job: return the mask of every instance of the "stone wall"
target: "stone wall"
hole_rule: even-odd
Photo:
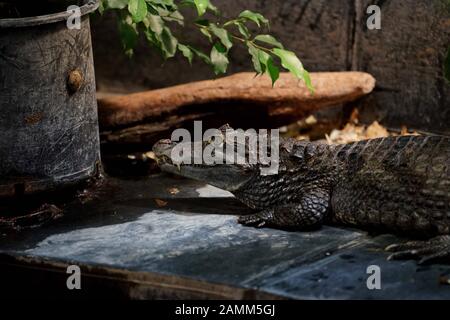
[[[450,0],[244,0],[214,0],[225,16],[233,17],[244,9],[259,11],[271,21],[271,33],[281,40],[288,48],[296,52],[309,71],[335,71],[354,70],[367,71],[377,78],[377,87],[372,96],[360,105],[362,121],[369,122],[376,119],[388,126],[398,128],[403,125],[422,130],[450,134],[450,86],[443,77],[443,64],[445,53],[450,44]],[[129,91],[163,87],[195,80],[214,78],[214,74],[209,67],[198,61],[192,67],[181,57],[164,62],[157,54],[144,45],[140,45],[133,60],[128,59],[122,52],[118,38],[114,17],[107,15],[103,18],[93,17],[93,38],[98,90]],[[229,73],[251,70],[251,62],[244,48],[233,48]],[[368,30],[366,26],[366,7],[372,3],[381,7],[382,30]],[[180,35],[184,42],[193,43],[206,50],[206,42],[196,29],[189,29]]]

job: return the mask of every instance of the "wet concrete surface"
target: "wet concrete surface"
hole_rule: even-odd
[[[450,299],[450,286],[440,284],[439,279],[450,274],[450,265],[419,266],[413,261],[386,261],[387,254],[382,250],[386,245],[401,240],[389,235],[369,236],[363,231],[327,226],[315,232],[292,232],[270,229],[257,229],[244,227],[236,223],[237,215],[252,212],[234,199],[231,194],[198,182],[159,174],[145,179],[133,180],[109,178],[90,201],[69,203],[64,208],[64,217],[49,225],[17,233],[3,234],[0,239],[0,265],[11,264],[10,257],[21,261],[21,265],[33,264],[36,273],[45,268],[36,259],[55,265],[76,264],[83,266],[82,270],[99,269],[95,277],[111,279],[111,270],[123,271],[133,284],[126,287],[125,296],[143,298],[158,298],[191,297],[189,286],[200,286],[202,295],[191,294],[193,298],[217,298],[214,291],[222,291],[218,298],[271,297],[307,299]],[[366,283],[369,276],[366,269],[371,265],[379,266],[381,271],[381,290],[369,290]],[[170,291],[161,296],[162,289],[167,281],[172,283]],[[146,288],[133,295],[140,284]],[[11,273],[11,268],[8,275],[20,278],[20,274]],[[145,274],[153,275],[150,282]],[[244,293],[253,292],[250,297]],[[215,289],[210,288],[215,285],[220,285]]]

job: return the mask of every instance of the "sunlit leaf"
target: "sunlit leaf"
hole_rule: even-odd
[[[253,65],[255,70],[258,74],[262,74],[264,71],[259,58],[259,52],[260,50],[255,47],[249,42],[247,42],[248,49],[250,56],[251,54]]]
[[[241,35],[243,35],[245,39],[249,39],[251,35],[249,30],[242,22],[238,21],[234,21],[233,23],[237,26],[239,31]]]
[[[200,31],[203,35],[207,37],[210,42],[213,42],[213,38],[211,33],[210,33],[209,29],[205,28],[201,28]]]
[[[306,85],[311,92],[312,93],[314,93],[314,87],[313,87],[310,75],[308,71],[304,70],[303,79],[304,80]]]
[[[193,51],[187,46],[182,44],[178,44],[178,48],[183,55],[185,57],[186,57],[190,64],[192,65],[192,63],[194,55]]]
[[[165,27],[164,28],[161,34],[161,42],[162,46],[161,48],[163,52],[164,58],[170,58],[174,56],[175,56],[177,49],[178,44],[178,40],[173,36],[169,28]]]
[[[210,57],[211,57],[211,62],[213,66],[215,74],[217,75],[219,74],[226,73],[226,72],[229,62],[227,55],[227,51],[225,47],[220,43],[218,42],[213,46]]]
[[[184,26],[184,18],[182,14],[178,11],[173,11],[168,15],[164,15],[163,18],[166,21],[173,21],[178,23],[179,25]]]
[[[140,22],[146,17],[147,13],[147,5],[145,0],[129,0],[128,6],[128,10],[132,16],[133,20],[133,21],[137,23]]]
[[[243,18],[252,21],[258,25],[259,28],[261,25],[261,23],[265,25],[268,25],[269,22],[265,17],[258,13],[253,12],[249,10],[244,10],[246,11],[241,12],[239,16],[241,18]]]
[[[194,0],[194,3],[197,9],[198,15],[200,16],[204,15],[210,4],[210,1],[208,0]]]
[[[270,35],[259,35],[255,37],[255,40],[264,43],[269,44],[275,47],[282,49],[284,48],[283,46],[277,39]]]
[[[233,45],[233,43],[231,42],[229,34],[227,30],[223,28],[221,28],[214,24],[210,24],[209,29],[221,42],[226,49],[229,50]]]
[[[289,71],[295,76],[299,79],[303,80],[311,92],[314,90],[312,86],[311,80],[309,74],[304,68],[301,62],[295,54],[294,52],[282,49],[276,48],[272,52],[279,57],[281,61],[282,66]]]
[[[161,18],[160,16],[149,14],[147,17],[146,21],[148,21],[149,27],[152,31],[159,35],[162,33],[164,26],[164,22]]]
[[[99,3],[98,12],[99,10],[100,15],[104,15],[103,14],[105,10],[105,5],[106,5],[104,1],[105,0],[101,0]]]

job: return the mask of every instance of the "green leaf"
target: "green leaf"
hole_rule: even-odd
[[[160,42],[155,33],[149,28],[145,30],[144,33],[146,37],[149,42],[160,50],[161,44],[160,46]]]
[[[210,57],[211,57],[211,62],[213,66],[215,74],[217,75],[219,74],[226,73],[226,72],[229,62],[227,55],[227,51],[226,49],[221,43],[217,42],[212,49]]]
[[[165,27],[164,28],[161,34],[161,38],[160,38],[162,46],[161,47],[162,52],[165,59],[175,56],[177,49],[178,45],[178,41],[172,34],[169,28]]]
[[[179,25],[184,26],[184,16],[178,11],[173,11],[168,15],[164,15],[163,18],[166,21],[173,21],[178,23]]]
[[[258,74],[262,74],[264,71],[259,58],[259,52],[260,50],[258,49],[249,42],[246,42],[246,43],[248,47],[249,54],[251,55],[254,68],[257,73]]]
[[[105,10],[105,2],[104,0],[100,0],[98,10],[101,16],[102,14],[103,16],[103,14]]]
[[[213,42],[212,34],[210,33],[209,29],[205,28],[200,28],[200,32],[209,39],[210,42]]]
[[[149,14],[146,20],[144,20],[144,23],[148,22],[148,28],[149,28],[155,33],[159,35],[161,34],[165,25],[164,22],[160,16]]]
[[[448,49],[446,58],[444,62],[444,76],[450,84],[450,46]]]
[[[159,50],[162,56],[166,59],[173,57],[176,53],[178,46],[178,41],[172,34],[170,28],[166,27],[162,19],[158,16],[152,15],[148,15],[144,22],[147,27],[148,24],[148,28],[145,33],[147,40]]]
[[[152,2],[147,2],[148,6],[148,11],[152,14],[160,16],[163,20],[168,21],[172,21],[176,22],[182,26],[184,26],[184,18],[182,14],[178,11],[177,6],[170,1],[158,0],[151,0]],[[160,4],[153,3],[155,1]]]
[[[122,44],[126,54],[129,56],[132,56],[134,47],[136,46],[138,39],[138,34],[137,30],[135,26],[128,23],[124,20],[119,21],[119,32]]]
[[[267,71],[272,80],[272,86],[274,86],[276,81],[279,79],[280,72],[279,68],[275,65],[272,57],[271,56],[267,63]]]
[[[233,23],[237,26],[239,31],[241,35],[243,35],[245,39],[249,39],[251,35],[249,30],[242,22],[238,21],[234,21]]]
[[[224,45],[227,50],[228,51],[233,45],[233,44],[230,39],[229,34],[227,30],[223,28],[221,28],[214,24],[210,24],[209,29],[221,42]]]
[[[146,17],[147,13],[147,5],[145,0],[129,0],[128,6],[128,10],[132,16],[134,22],[138,23],[142,21]]]
[[[209,20],[205,19],[199,19],[195,21],[196,26],[197,25],[201,27],[199,29],[202,34],[207,37],[210,42],[212,43],[213,41],[212,35],[208,28],[210,24]]]
[[[306,85],[311,92],[312,93],[314,93],[314,87],[313,87],[309,72],[305,70],[304,71],[303,77]]]
[[[283,45],[275,38],[273,36],[269,35],[259,35],[255,37],[255,40],[261,42],[266,43],[278,48],[283,49],[284,49]]]
[[[208,0],[194,0],[194,3],[197,9],[198,15],[200,16],[204,15],[210,4],[210,1]]]
[[[124,9],[128,4],[129,0],[104,0],[104,6],[105,8],[116,9]]]
[[[185,57],[186,57],[189,62],[190,65],[192,65],[192,63],[194,55],[193,51],[187,46],[182,44],[178,44],[178,48],[183,55]]]
[[[188,46],[197,56],[207,64],[211,64],[211,59],[207,55],[191,46]]]
[[[294,52],[282,49],[276,48],[272,52],[279,57],[281,61],[282,66],[289,71],[295,76],[299,79],[303,80],[307,86],[312,93],[314,91],[309,74],[304,68],[301,62],[295,54]]]
[[[240,18],[246,19],[252,21],[258,25],[259,28],[261,25],[261,23],[268,26],[269,22],[265,17],[258,13],[253,12],[249,10],[245,10],[239,15],[239,19]]]
[[[263,72],[267,72],[271,78],[272,82],[272,86],[274,86],[275,82],[279,79],[279,75],[280,73],[279,68],[275,65],[272,57],[267,53],[259,49],[258,53],[258,57],[261,64],[264,68],[263,67]]]

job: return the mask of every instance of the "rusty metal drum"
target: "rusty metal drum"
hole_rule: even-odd
[[[79,5],[80,21],[79,28],[69,28],[67,20],[74,14],[64,7],[58,12],[37,16],[0,19],[0,197],[32,193],[56,189],[88,179],[97,173],[100,158],[95,79],[89,19],[89,14],[98,8],[98,0],[83,0]]]

